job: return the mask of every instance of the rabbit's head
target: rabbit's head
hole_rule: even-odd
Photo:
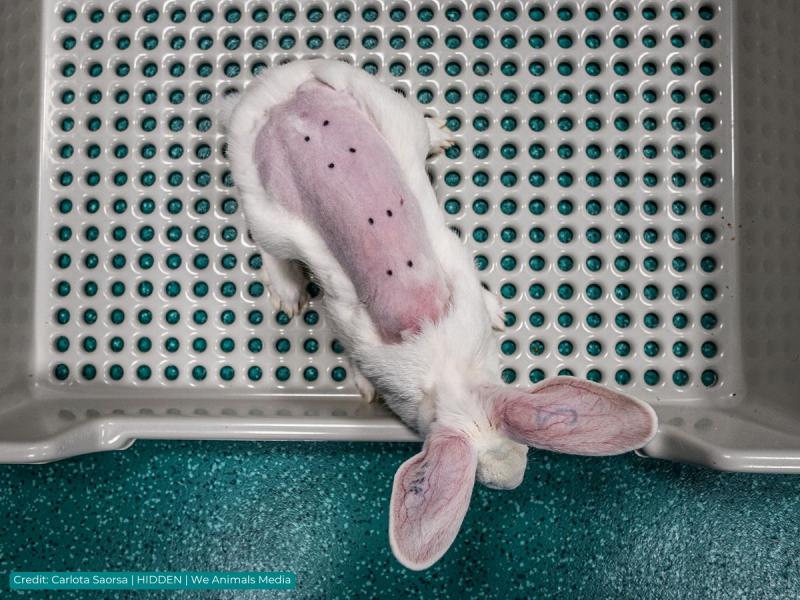
[[[475,479],[491,487],[509,489],[518,486],[524,474],[527,447],[587,456],[603,456],[624,453],[644,446],[655,434],[657,423],[655,411],[647,404],[586,381],[558,376],[526,390],[500,386],[484,386],[475,391],[487,421],[457,418],[442,413],[430,426],[422,451],[401,465],[395,476],[390,506],[389,528],[390,544],[397,559],[408,568],[418,570],[428,568],[443,555],[456,537],[468,507]]]

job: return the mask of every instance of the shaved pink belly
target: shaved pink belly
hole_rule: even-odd
[[[417,200],[407,187],[400,169],[385,140],[350,96],[315,82],[303,85],[290,100],[272,109],[269,120],[258,134],[254,152],[262,184],[282,205],[314,226],[355,287],[356,291],[385,342],[400,342],[405,335],[419,332],[425,322],[438,322],[448,307],[449,293],[443,272],[434,254]]]

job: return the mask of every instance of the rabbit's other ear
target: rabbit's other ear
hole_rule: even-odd
[[[526,390],[497,386],[488,387],[481,390],[493,401],[492,416],[497,427],[510,438],[533,447],[564,453],[594,456],[621,454],[642,447],[652,439],[657,429],[657,418],[653,409],[646,403],[589,382],[569,377],[557,377],[545,381],[532,388]]]
[[[429,434],[421,452],[402,464],[395,475],[390,505],[389,526],[389,539],[392,550],[398,561],[409,569],[420,570],[427,568],[437,561],[448,549],[456,537],[468,508],[474,483],[477,463],[477,451],[464,434],[451,429],[435,428]]]

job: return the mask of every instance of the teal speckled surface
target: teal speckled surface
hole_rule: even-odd
[[[387,537],[388,501],[393,472],[417,447],[411,444],[160,442],[139,441],[128,451],[87,456],[47,465],[0,466],[0,570],[6,597],[9,570],[289,570],[299,574],[296,592],[215,592],[207,597],[388,598],[432,597],[485,598],[796,598],[800,593],[800,477],[720,473],[700,468],[626,456],[599,460],[532,452],[524,484],[514,491],[494,491],[477,486],[460,536],[441,562],[422,574],[405,570],[391,557]],[[99,593],[72,592],[52,597],[100,597]],[[139,593],[135,597],[168,597],[169,593]]]

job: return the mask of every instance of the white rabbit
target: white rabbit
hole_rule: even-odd
[[[656,432],[656,415],[647,404],[582,380],[558,377],[526,390],[498,385],[500,367],[492,327],[503,327],[499,299],[482,287],[465,246],[445,223],[425,169],[426,158],[451,143],[441,121],[423,117],[408,101],[363,71],[338,61],[311,60],[276,67],[252,84],[230,109],[228,122],[229,154],[251,236],[262,252],[272,302],[290,314],[298,313],[306,299],[302,262],[324,290],[323,306],[359,373],[356,380],[363,394],[371,398],[373,387],[400,418],[426,439],[422,451],[401,466],[395,477],[390,507],[390,544],[399,562],[412,569],[425,569],[439,559],[454,540],[467,510],[475,478],[489,487],[511,489],[523,480],[528,446],[576,454],[610,456],[644,446]]]

